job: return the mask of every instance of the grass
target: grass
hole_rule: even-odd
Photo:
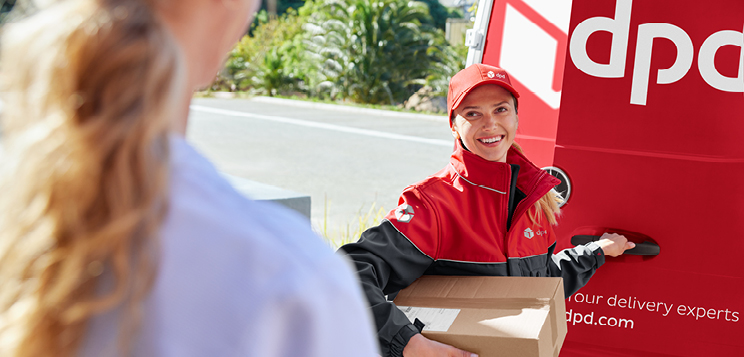
[[[324,208],[323,221],[321,227],[318,227],[314,230],[335,250],[345,244],[349,243],[356,242],[364,231],[379,224],[385,216],[387,212],[382,206],[378,208],[376,203],[372,203],[370,207],[365,212],[363,206],[358,210],[354,222],[350,222],[342,226],[333,228],[328,226],[328,215],[330,203],[326,196],[324,203]]]

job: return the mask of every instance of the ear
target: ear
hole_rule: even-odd
[[[458,120],[459,115],[454,115],[456,116],[450,120],[452,120],[451,125],[451,131],[452,135],[456,140],[460,139],[460,135],[458,131]]]

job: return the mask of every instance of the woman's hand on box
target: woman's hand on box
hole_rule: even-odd
[[[461,350],[454,347],[431,340],[420,334],[415,334],[409,341],[403,351],[403,356],[406,357],[478,357],[478,355],[476,354]]]

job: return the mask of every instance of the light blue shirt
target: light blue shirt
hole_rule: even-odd
[[[139,356],[285,356],[289,357],[318,356],[378,356],[377,345],[367,306],[351,266],[311,232],[304,218],[277,205],[245,199],[222,178],[212,164],[192,148],[183,138],[173,136],[171,140],[171,176],[169,210],[161,231],[161,250],[157,279],[144,306],[144,314],[133,351]],[[113,355],[116,349],[118,321],[114,311],[93,319],[81,352],[85,356]]]

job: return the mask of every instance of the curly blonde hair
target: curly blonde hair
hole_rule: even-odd
[[[0,338],[0,356],[75,356],[85,333],[86,323],[95,315],[122,306],[120,344],[126,354],[127,340],[136,329],[141,304],[154,279],[158,256],[157,234],[166,210],[169,150],[168,137],[176,106],[183,92],[183,61],[175,42],[154,14],[150,0],[61,0],[25,19],[5,26],[2,47],[2,82],[5,105],[3,116],[3,156],[0,172]],[[102,291],[102,277],[113,280],[112,290]]]

